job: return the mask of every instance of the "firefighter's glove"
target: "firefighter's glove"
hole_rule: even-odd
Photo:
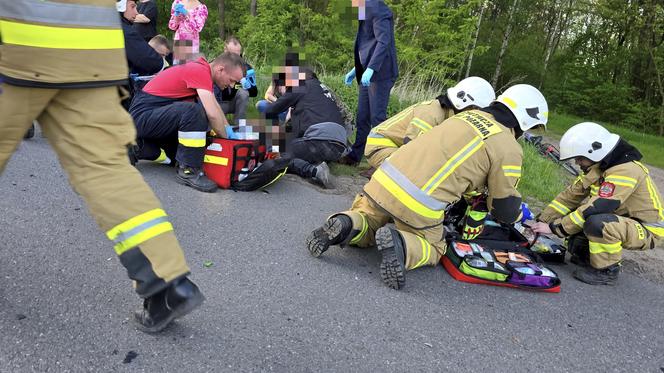
[[[356,74],[355,68],[354,68],[348,72],[345,76],[344,81],[346,85],[351,85],[354,78],[355,78]]]
[[[374,70],[370,68],[367,68],[363,74],[361,78],[361,84],[366,87],[370,86],[370,82],[374,72]]]
[[[528,220],[534,220],[534,216],[531,211],[530,211],[527,203],[522,202],[521,207],[522,213],[522,217],[520,222],[523,223]]]

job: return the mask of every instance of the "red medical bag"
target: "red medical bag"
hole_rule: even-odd
[[[228,139],[214,138],[211,143],[206,149],[204,158],[203,169],[207,176],[220,187],[227,189],[250,173],[254,169],[258,163],[263,161],[265,157],[265,147],[260,145],[258,140],[232,140]]]

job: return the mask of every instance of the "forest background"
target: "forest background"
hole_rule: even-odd
[[[534,85],[543,91],[550,107],[549,134],[558,137],[573,124],[583,121],[600,122],[630,141],[642,151],[645,162],[664,168],[664,25],[664,3],[660,0],[385,0],[393,11],[400,76],[392,92],[387,117],[416,102],[433,98],[464,77],[474,75],[483,77],[492,83],[498,94],[511,85],[521,83]],[[351,0],[201,0],[208,8],[209,16],[201,35],[201,51],[210,58],[222,52],[224,39],[232,34],[242,41],[244,58],[259,71],[259,90],[267,87],[272,66],[283,64],[284,52],[295,49],[306,56],[307,64],[314,68],[323,82],[334,90],[354,113],[357,101],[357,86],[347,87],[342,82],[344,74],[353,67],[353,45],[357,27],[357,10],[350,6]],[[172,0],[156,0],[159,10],[158,31],[172,38],[173,33],[167,27]]]

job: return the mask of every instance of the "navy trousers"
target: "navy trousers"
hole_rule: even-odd
[[[363,158],[366,143],[366,139],[372,128],[386,120],[387,108],[391,89],[394,84],[394,80],[388,79],[389,80],[374,81],[367,87],[360,85],[359,90],[358,105],[356,119],[356,123],[357,131],[355,141],[348,156],[355,161],[359,162]]]

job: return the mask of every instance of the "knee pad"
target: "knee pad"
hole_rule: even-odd
[[[603,237],[603,229],[606,223],[617,222],[618,218],[612,214],[596,214],[588,217],[584,223],[583,230],[586,236],[599,237]]]

